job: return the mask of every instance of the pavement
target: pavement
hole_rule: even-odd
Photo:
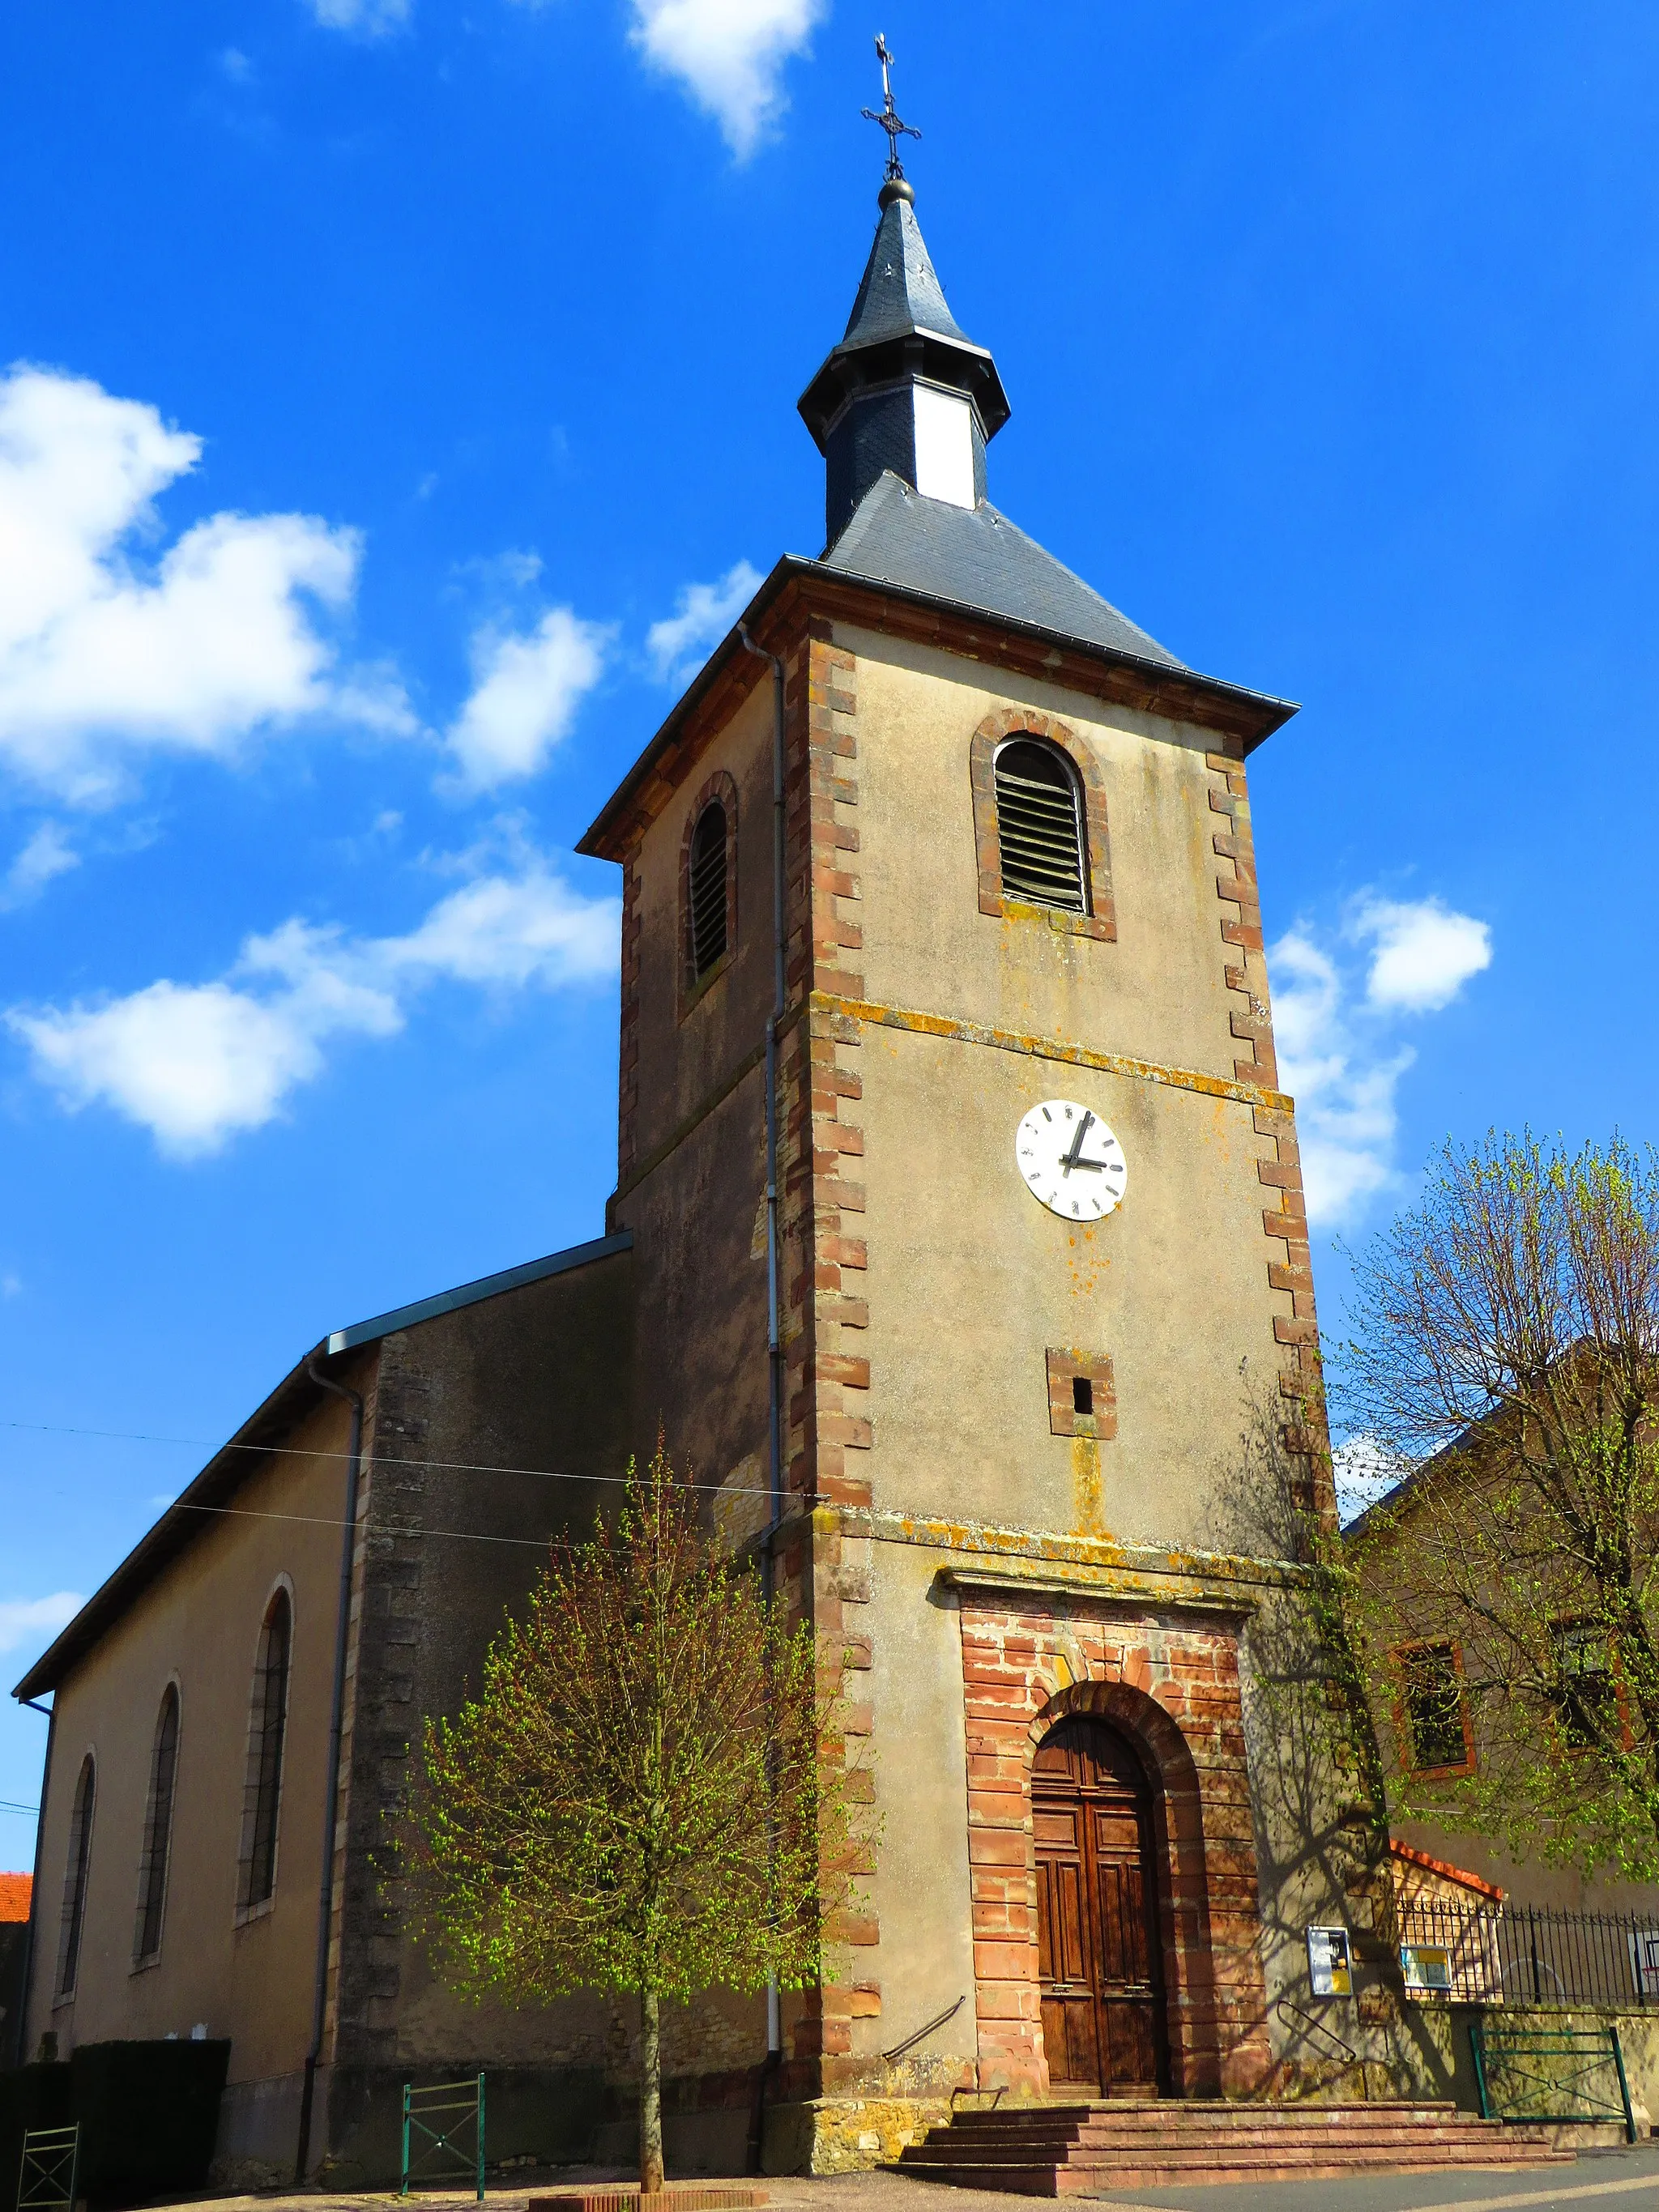
[[[1294,2183],[1223,2183],[1078,2198],[1089,2212],[1659,2212],[1659,2144],[1584,2152],[1572,2163],[1545,2170],[1469,2168],[1401,2174],[1360,2173],[1340,2179]],[[831,2178],[769,2178],[762,2181],[771,2212],[1013,2212],[1036,2201],[1000,2192],[960,2189],[884,2172]],[[203,2199],[173,2205],[171,2212],[387,2212],[412,2205],[392,2192],[344,2194],[313,2191]],[[553,2187],[621,2178],[617,2172],[550,2175],[488,2188],[484,2212],[526,2212],[528,2197]],[[474,2196],[422,2191],[414,2212],[477,2212]]]

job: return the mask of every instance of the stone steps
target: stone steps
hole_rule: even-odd
[[[1241,2179],[1272,2181],[1336,2178],[1346,2172],[1528,2166],[1571,2160],[1571,2153],[1555,2151],[1540,2132],[1473,2118],[1448,2103],[1357,2103],[1292,2106],[1212,2101],[1135,2100],[1024,2107],[963,2114],[902,2152],[898,2170],[922,2179],[1044,2197]]]

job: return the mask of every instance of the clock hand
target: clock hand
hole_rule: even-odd
[[[1063,1157],[1060,1163],[1062,1173],[1068,1176],[1073,1167],[1079,1164],[1081,1148],[1087,1128],[1094,1120],[1091,1111],[1085,1109],[1079,1126],[1069,1152]]]

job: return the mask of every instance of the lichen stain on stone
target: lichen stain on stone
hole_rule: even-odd
[[[1100,1536],[1108,1534],[1103,1519],[1099,1443],[1096,1437],[1079,1435],[1071,1438],[1071,1460],[1075,1518],[1078,1528]]]
[[[1232,1157],[1232,1133],[1241,1126],[1232,1102],[1217,1098],[1211,1101],[1210,1127],[1207,1142],[1219,1155],[1224,1163],[1231,1164]]]
[[[1109,1267],[1112,1261],[1093,1226],[1080,1226],[1067,1237],[1072,1256],[1068,1263],[1074,1296],[1086,1297],[1099,1287],[1100,1274]]]

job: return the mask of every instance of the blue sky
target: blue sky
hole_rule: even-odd
[[[1278,1012],[1310,1153],[1326,1323],[1340,1320],[1342,1261],[1331,1249],[1399,1203],[1435,1142],[1498,1125],[1653,1134],[1643,734],[1651,720],[1659,475],[1659,20],[1650,8],[1054,0],[1042,10],[906,0],[877,21],[813,0],[177,0],[162,9],[19,0],[0,37],[0,1467],[11,1534],[0,1577],[0,1665],[15,1672],[220,1439],[325,1329],[596,1232],[614,1164],[614,882],[569,848],[758,570],[821,544],[822,468],[793,403],[843,323],[875,217],[874,29],[890,38],[924,230],[957,319],[996,354],[1015,413],[990,454],[993,499],[1182,657],[1306,704],[1257,759],[1253,785]],[[0,1799],[33,1802],[44,1722],[0,1714]],[[28,1863],[32,1823],[0,1813],[0,1865]]]

